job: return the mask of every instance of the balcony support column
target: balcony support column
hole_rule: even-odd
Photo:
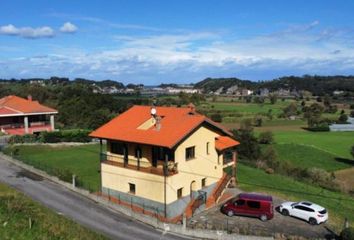
[[[140,160],[141,156],[140,155],[140,151],[137,151],[137,170],[140,170]]]
[[[168,172],[168,154],[166,154],[165,157],[164,168],[163,166],[164,174],[164,217],[167,218],[167,205],[166,203],[167,199],[166,194],[167,196],[166,189],[166,183]]]
[[[102,192],[102,168],[103,154],[103,150],[102,139],[100,139],[100,170],[99,168],[100,176],[99,191]]]
[[[29,132],[29,127],[28,116],[25,116],[24,119],[24,123],[25,133],[28,134]]]
[[[51,131],[54,131],[55,129],[54,115],[50,115],[50,119]]]

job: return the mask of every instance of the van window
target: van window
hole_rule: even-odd
[[[241,206],[245,204],[245,200],[241,199],[239,199],[235,201],[234,204],[236,206]]]
[[[247,201],[247,203],[248,207],[253,208],[259,209],[260,207],[260,202],[254,201]]]

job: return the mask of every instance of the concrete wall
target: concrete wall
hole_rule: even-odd
[[[104,187],[102,189],[103,193],[126,203],[131,204],[135,206],[138,206],[147,211],[158,214],[162,216],[164,215],[164,203],[141,197],[137,195],[133,195],[128,193],[122,192]],[[190,196],[186,196],[176,200],[167,204],[166,203],[166,208],[167,218],[173,218],[182,215],[190,201]],[[216,183],[202,189],[207,193],[208,197],[216,186]],[[200,210],[205,209],[205,205],[201,205]],[[196,195],[199,193],[195,192],[193,193]]]

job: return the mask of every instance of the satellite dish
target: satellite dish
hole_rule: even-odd
[[[156,108],[151,108],[151,115],[156,115],[157,111]]]

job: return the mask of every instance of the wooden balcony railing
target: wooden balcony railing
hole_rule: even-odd
[[[148,163],[141,161],[140,162],[136,159],[128,158],[128,161],[124,161],[124,157],[122,157],[114,155],[101,153],[100,155],[100,159],[101,163],[108,164],[114,166],[130,169],[139,171],[158,175],[163,176],[166,174],[166,176],[170,176],[174,175],[178,173],[178,164],[173,161],[168,161],[166,167],[164,164],[160,164],[156,167],[152,166],[151,163]]]

